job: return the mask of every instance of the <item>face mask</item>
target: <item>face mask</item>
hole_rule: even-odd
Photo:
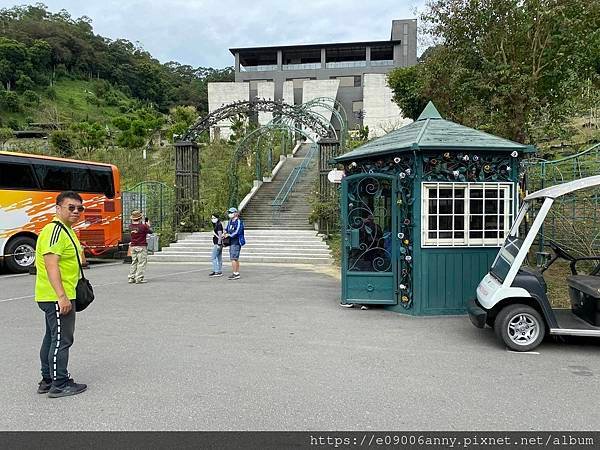
[[[212,223],[217,223],[218,219],[213,217],[214,218],[211,218]]]
[[[228,216],[230,219],[234,217],[234,214],[233,213],[229,213]]]

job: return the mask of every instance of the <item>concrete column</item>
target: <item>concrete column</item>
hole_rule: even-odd
[[[239,52],[236,52],[235,55],[235,72],[238,73],[240,72],[240,61]]]
[[[371,65],[371,48],[372,47],[368,46],[366,48],[366,67],[370,67]]]
[[[326,50],[327,49],[323,48],[321,50],[321,69],[326,69]]]
[[[277,70],[281,71],[282,69],[282,50],[277,50]]]
[[[402,66],[402,46],[401,44],[397,44],[393,46],[393,54],[394,66]]]

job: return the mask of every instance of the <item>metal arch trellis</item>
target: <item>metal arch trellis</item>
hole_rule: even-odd
[[[319,117],[307,112],[302,108],[279,101],[260,99],[256,99],[249,101],[241,101],[235,102],[222,106],[205,117],[199,118],[186,132],[182,137],[182,141],[196,141],[201,133],[207,130],[221,121],[239,115],[250,115],[256,112],[271,112],[276,116],[282,118],[286,118],[314,131],[318,135],[322,137],[328,137],[330,133],[328,126],[321,121]]]
[[[312,109],[308,108],[304,108],[304,104],[299,107],[308,113],[307,114],[315,117],[320,120],[323,125],[330,130],[329,136],[333,135],[332,137],[337,140],[338,138],[337,133],[333,125],[330,120],[325,117],[324,115]]]
[[[336,108],[333,109],[335,109],[343,114],[343,118],[346,125],[347,125],[347,114],[344,107],[343,106],[339,101],[331,97],[318,97],[313,99],[306,103],[306,104],[317,103],[324,103],[329,104],[326,102],[332,102]]]
[[[331,121],[322,114],[310,108],[316,106],[323,107],[331,111],[336,112],[331,109],[330,105],[313,103],[294,106],[300,114],[304,114],[318,121],[327,132],[328,134],[320,133],[313,127],[307,127],[314,131],[320,137],[331,137],[338,139],[337,133]],[[280,117],[274,117],[269,123],[284,123],[295,127],[297,123],[294,116],[278,116]],[[306,125],[301,123],[300,123],[300,125]],[[309,107],[305,106],[309,104]]]
[[[334,98],[328,97],[318,97],[301,105],[305,110],[315,106],[324,108],[330,111],[335,116],[340,124],[340,133],[339,140],[341,150],[345,149],[345,142],[348,131],[348,125],[347,114],[342,104]]]
[[[238,144],[235,150],[229,166],[229,179],[231,180],[229,196],[229,205],[238,205],[239,183],[237,175],[238,164],[250,148],[249,142],[254,139],[259,139],[263,136],[277,130],[291,131],[299,134],[314,143],[314,138],[304,130],[289,124],[281,122],[275,122],[264,125],[259,128],[254,130],[245,136]],[[261,158],[257,152],[256,158]]]
[[[308,138],[313,140],[305,130],[309,130],[320,138],[337,137],[336,131],[331,122],[318,112],[302,105],[296,106],[279,101],[263,99],[255,99],[248,101],[239,101],[222,106],[205,117],[199,118],[185,133],[175,145],[178,152],[193,157],[181,159],[186,161],[199,160],[198,153],[198,147],[195,143],[203,132],[223,120],[241,115],[251,116],[257,112],[272,112],[274,117],[273,122],[281,129],[292,130]],[[177,190],[178,195],[176,203],[177,215],[183,217],[193,214],[193,206],[199,199],[198,183],[185,183],[182,177],[183,188]],[[240,156],[232,158],[230,166],[230,173],[237,173],[237,163],[246,150],[241,145],[235,152]],[[238,181],[236,176],[229,178],[234,181],[230,187],[230,198],[237,200],[238,192]],[[187,166],[176,169],[184,175],[189,173],[193,176],[195,170],[197,182],[197,168]],[[328,104],[322,104],[314,100],[312,106],[321,106],[327,109],[332,107]],[[338,112],[332,111],[343,124]],[[248,140],[244,138],[244,145]]]

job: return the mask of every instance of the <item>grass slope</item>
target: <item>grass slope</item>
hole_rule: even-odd
[[[41,98],[40,104],[33,106],[21,105],[21,111],[17,112],[0,111],[1,126],[6,126],[12,121],[17,121],[22,129],[29,128],[28,123],[71,122],[76,122],[84,120],[91,120],[109,124],[113,118],[121,113],[118,106],[106,106],[102,100],[98,102],[94,93],[94,85],[93,81],[64,79],[56,82],[53,87],[56,94],[54,100],[48,97],[46,89],[36,90]],[[136,101],[117,90],[113,90],[118,99],[120,104],[126,106],[134,104]]]

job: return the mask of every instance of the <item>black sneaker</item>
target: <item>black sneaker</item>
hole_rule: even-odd
[[[353,308],[354,306],[354,304],[352,303],[340,303],[340,306],[346,308]]]
[[[228,280],[235,280],[240,279],[240,275],[239,273],[237,274],[233,274],[228,277]]]
[[[71,378],[63,387],[59,388],[53,386],[48,393],[48,398],[55,398],[76,395],[83,392],[87,389],[87,385],[83,384],[75,383]]]
[[[223,273],[221,272],[217,272],[212,276],[215,277],[222,277],[223,275]]]
[[[214,272],[212,272],[207,276],[211,277],[214,277],[216,274],[216,272],[212,271]]]
[[[42,379],[39,383],[38,386],[37,393],[42,394],[48,393],[52,385],[52,381],[50,379],[46,380]]]

